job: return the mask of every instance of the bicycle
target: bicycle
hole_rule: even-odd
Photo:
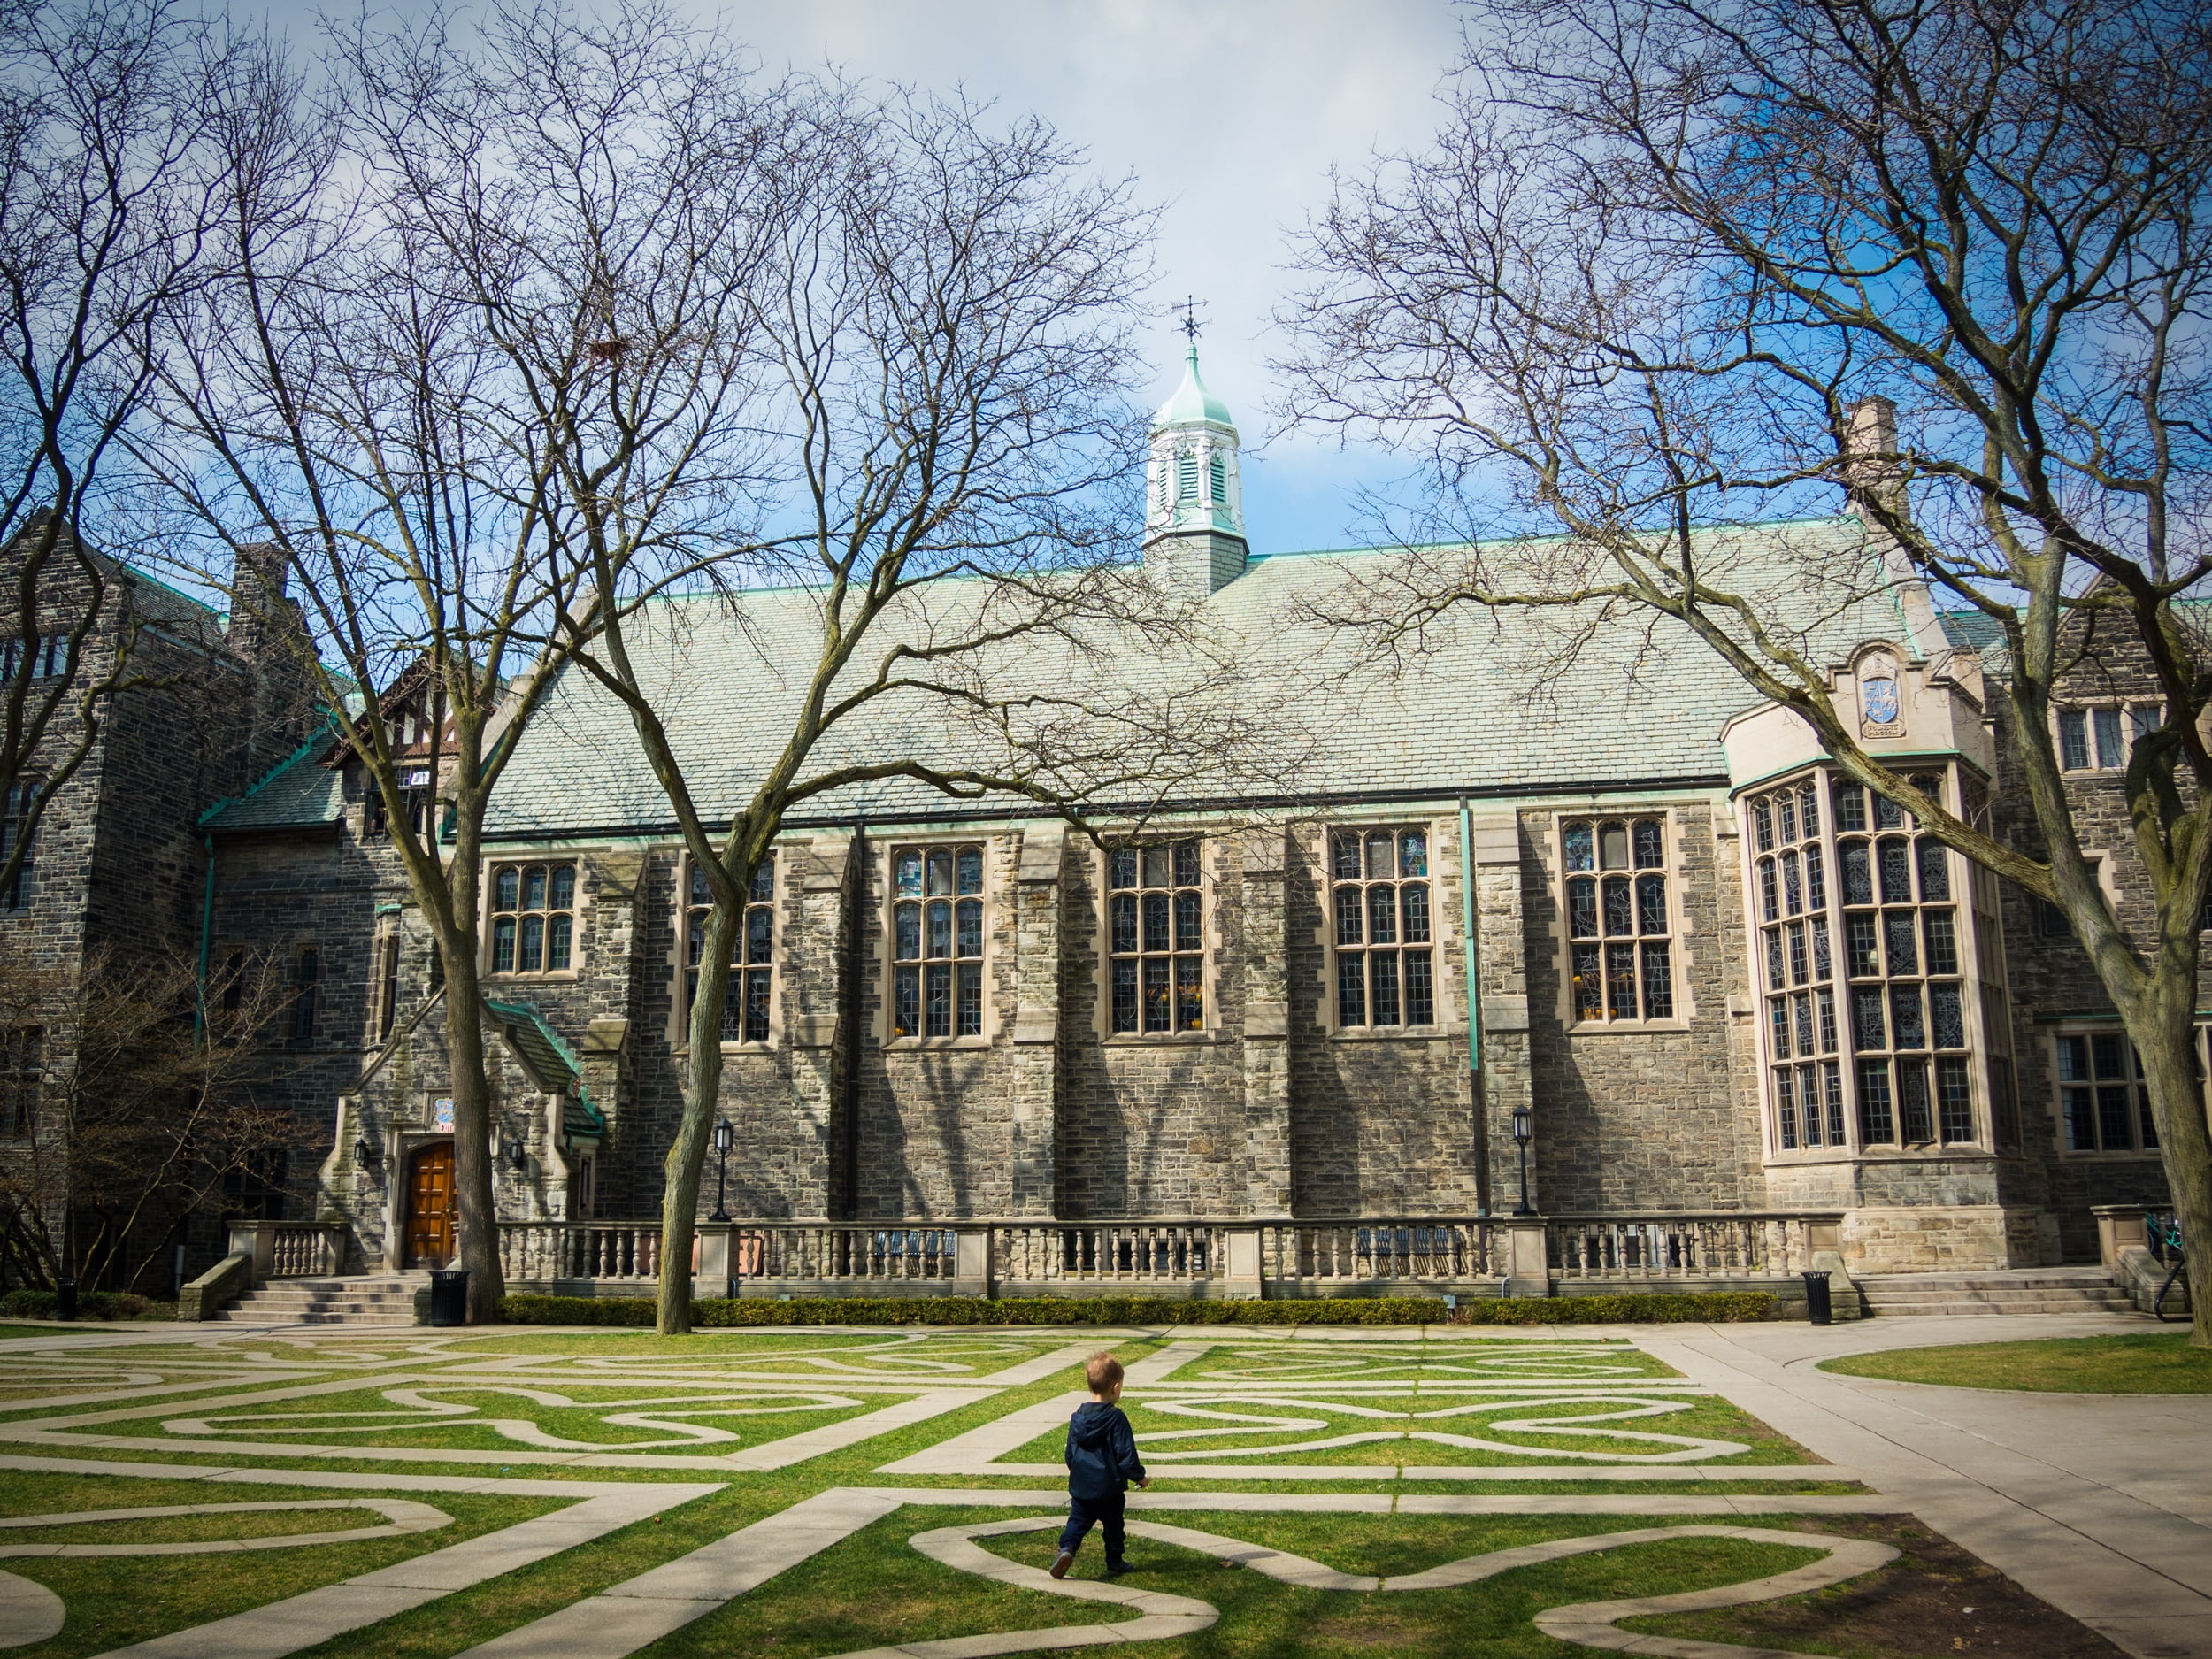
[[[2154,1254],[2162,1262],[2171,1260],[2172,1268],[2154,1302],[2153,1313],[2162,1323],[2180,1322],[2192,1317],[2186,1284],[2182,1282],[2185,1265],[2182,1237],[2177,1218],[2170,1217],[2153,1217],[2148,1219]],[[2170,1316],[2164,1310],[2167,1296],[2181,1282],[2183,1311]]]

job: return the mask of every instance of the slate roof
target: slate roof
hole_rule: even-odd
[[[335,733],[325,727],[258,780],[242,795],[216,803],[199,819],[202,829],[215,833],[327,827],[337,824],[344,810],[342,772],[322,764],[338,742]]]
[[[1759,701],[1708,649],[1664,619],[1628,613],[1593,627],[1571,664],[1547,678],[1542,664],[1588,613],[1461,611],[1397,666],[1356,670],[1345,636],[1313,616],[1404,557],[1394,549],[1351,549],[1254,557],[1244,573],[1202,603],[1202,626],[1238,670],[1233,682],[1199,687],[1188,660],[1121,646],[1102,658],[1032,636],[999,664],[1012,683],[1084,698],[1184,696],[1186,712],[1213,708],[1280,737],[1274,756],[1178,783],[1175,799],[1195,803],[1444,798],[1709,785],[1726,776],[1719,734],[1726,719]],[[631,648],[710,821],[738,809],[780,749],[819,647],[818,591],[787,588],[671,601],[648,611]],[[501,838],[666,832],[672,817],[621,707],[585,674],[564,675],[521,742],[492,807],[487,833]],[[1837,662],[1866,638],[1909,639],[1901,609],[1854,517],[1763,526],[1712,534],[1704,550],[1707,573],[1754,597],[1816,661]],[[976,735],[947,719],[941,701],[917,695],[883,701],[823,741],[818,764],[911,755],[950,761],[980,753]],[[895,780],[856,783],[800,806],[793,826],[866,818],[874,823],[1037,811],[1016,796],[956,806],[921,782]],[[923,589],[900,627],[915,639],[963,622],[988,595],[987,583],[949,580]]]

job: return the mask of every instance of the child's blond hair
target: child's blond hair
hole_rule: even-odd
[[[1089,1392],[1095,1395],[1102,1395],[1120,1383],[1124,1375],[1124,1368],[1111,1352],[1102,1350],[1093,1355],[1086,1363],[1085,1374]]]

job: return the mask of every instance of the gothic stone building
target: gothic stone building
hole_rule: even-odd
[[[1839,775],[1794,717],[1764,705],[1694,647],[1625,626],[1600,634],[1532,695],[1538,641],[1517,622],[1467,627],[1392,676],[1327,672],[1343,648],[1308,617],[1390,553],[1253,551],[1241,533],[1236,428],[1197,380],[1196,361],[1156,422],[1146,561],[1240,651],[1246,682],[1316,758],[1297,788],[1148,817],[1138,833],[1094,840],[1013,801],[954,806],[905,784],[827,797],[792,821],[755,883],[722,1025],[729,1210],[741,1217],[932,1223],[984,1218],[1449,1218],[1512,1208],[1523,1195],[1511,1114],[1528,1107],[1527,1199],[1549,1216],[1839,1210],[1844,1259],[1862,1271],[2031,1264],[2094,1256],[2093,1204],[2159,1200],[2162,1179],[2124,1037],[2066,930]],[[695,913],[681,846],[619,708],[573,682],[524,741],[495,803],[482,932],[495,1045],[498,1204],[510,1219],[649,1217],[676,1118]],[[397,1268],[442,1260],[450,1137],[432,951],[360,772],[325,737],[208,812],[213,958],[273,950],[296,964],[295,1109],[328,1124],[327,1156],[302,1205],[349,1224],[361,1265]],[[1736,532],[1709,555],[1793,603],[1810,560],[1847,595],[1808,627],[1870,747],[2023,846],[2032,844],[1985,632],[1940,614],[1849,516]],[[703,800],[734,803],[779,739],[778,638],[810,661],[811,595],[751,595],[742,631],[705,601],[672,629],[665,690],[682,698]],[[2161,713],[2144,681],[2093,654],[2056,722],[2074,798],[2123,917],[2143,903],[2116,787],[2132,735]],[[893,725],[868,741],[927,742]]]

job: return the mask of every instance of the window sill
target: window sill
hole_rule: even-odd
[[[726,1041],[718,1045],[721,1053],[726,1056],[773,1052],[782,1046],[775,1038],[759,1041]],[[687,1060],[693,1051],[687,1043],[672,1044],[670,1051],[672,1057]]]
[[[1693,1023],[1688,1018],[1671,1017],[1665,1018],[1643,1020],[1588,1021],[1570,1021],[1566,1026],[1566,1034],[1572,1036],[1589,1036],[1616,1034],[1644,1034],[1687,1033],[1693,1029]]]
[[[2122,1150],[2110,1149],[2085,1150],[2060,1149],[2058,1156],[2069,1161],[2108,1162],[2160,1160],[2162,1155],[2159,1148],[2137,1148]]]
[[[1328,1027],[1327,1034],[1329,1041],[1351,1042],[1393,1041],[1437,1041],[1464,1036],[1464,1028],[1432,1025],[1390,1027]]]
[[[995,1046],[996,1039],[993,1033],[944,1037],[898,1036],[883,1041],[879,1047],[887,1053],[949,1051],[958,1050],[987,1050]]]
[[[1205,1030],[1156,1033],[1110,1033],[1101,1040],[1105,1046],[1136,1048],[1149,1046],[1185,1044],[1210,1044],[1220,1041],[1220,1033],[1210,1028]]]
[[[579,969],[553,971],[486,971],[480,975],[480,983],[505,985],[520,984],[572,983],[580,980],[582,974]]]

